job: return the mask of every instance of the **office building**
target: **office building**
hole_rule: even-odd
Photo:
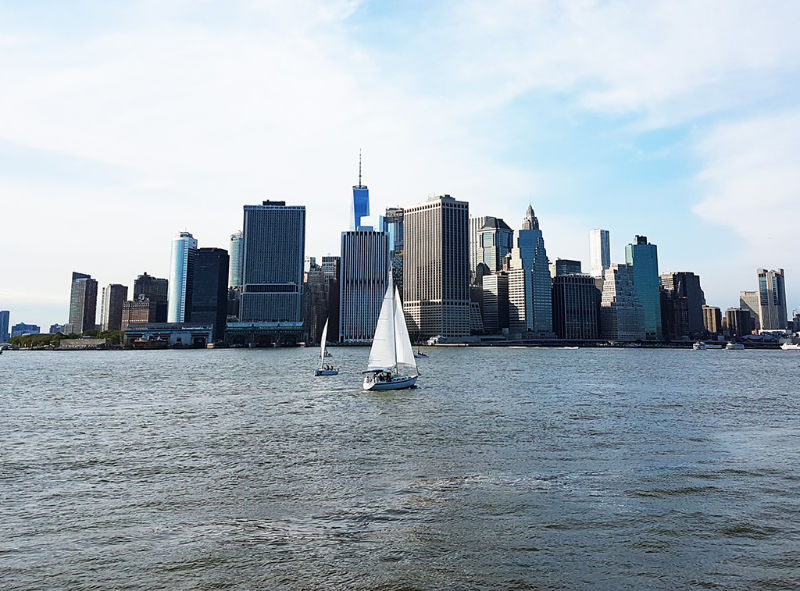
[[[321,268],[324,276],[328,279],[338,278],[339,274],[340,258],[339,256],[332,256],[328,255],[322,257]]]
[[[595,340],[599,338],[599,324],[601,295],[595,286],[594,278],[588,275],[570,273],[557,275],[553,278],[553,330],[558,338],[573,340]]]
[[[175,323],[184,322],[186,318],[186,307],[187,299],[191,296],[187,292],[191,289],[192,281],[191,275],[193,256],[199,244],[190,232],[182,232],[172,241],[168,290],[168,312],[167,319],[169,323]]]
[[[523,338],[549,338],[553,337],[552,326],[552,285],[548,260],[541,229],[531,206],[529,204],[521,229],[516,231],[514,247],[510,253],[509,264],[509,327],[511,332]]]
[[[70,334],[79,334],[96,329],[97,281],[87,274],[72,272],[69,318],[67,329]]]
[[[509,328],[509,286],[508,273],[503,271],[482,276],[482,309],[484,328],[485,332],[489,334],[501,333]]]
[[[412,339],[426,338],[439,335],[446,337],[460,337],[470,335],[469,207],[467,202],[459,201],[448,195],[429,198],[428,202],[405,209],[404,219],[405,229],[403,283],[406,318]]]
[[[590,231],[590,269],[592,277],[603,277],[605,270],[609,268],[611,263],[610,254],[610,238],[608,230],[598,229],[594,229]]]
[[[483,216],[470,219],[470,268],[473,278],[479,264],[483,263],[492,272],[502,271],[504,258],[510,253],[514,245],[514,232],[502,219],[490,216]]]
[[[160,302],[148,299],[144,294],[140,294],[136,299],[123,302],[120,329],[124,331],[134,324],[165,324],[165,322],[159,314],[166,311],[165,305],[159,309]]]
[[[362,178],[361,155],[359,152],[359,167],[358,184],[353,187],[353,200],[352,204],[353,218],[353,222],[352,231],[358,231],[362,226],[362,219],[370,215],[369,192],[367,186],[362,184]]]
[[[341,238],[340,294],[339,303],[339,341],[345,343],[368,343],[372,341],[389,276],[389,265],[390,261],[388,235],[384,232],[372,230],[362,226],[360,230],[343,232]]]
[[[755,291],[740,291],[740,303],[739,307],[750,314],[753,326],[753,330],[758,330],[761,328],[760,315],[760,299],[759,292]]]
[[[213,325],[212,338],[214,342],[221,342],[224,338],[227,315],[227,285],[229,277],[229,256],[226,250],[218,248],[198,248],[194,257],[191,288],[188,293],[186,321],[195,324]]]
[[[9,331],[10,325],[10,311],[0,311],[0,342],[7,342],[10,337]]]
[[[245,330],[249,342],[263,343],[274,342],[283,338],[298,340],[302,332],[303,275],[306,211],[304,206],[287,206],[284,201],[267,201],[259,205],[244,205],[243,256],[243,282],[239,323],[229,324],[228,329]]]
[[[117,331],[121,330],[122,313],[123,305],[127,297],[128,287],[120,284],[109,284],[102,289],[101,306],[101,330],[106,331]]]
[[[242,284],[242,265],[243,261],[242,257],[243,253],[243,233],[239,231],[230,236],[229,267],[229,286],[233,288],[241,288]]]
[[[303,308],[303,338],[306,344],[315,344],[319,342],[324,325],[328,315],[328,291],[327,286],[328,280],[321,266],[316,264],[316,260],[304,273]],[[336,334],[331,334],[329,340],[336,340]]]
[[[15,324],[11,328],[11,338],[18,337],[30,334],[40,334],[40,328],[38,325],[22,323]]]
[[[642,307],[644,316],[645,339],[650,340],[663,340],[660,303],[660,284],[658,268],[657,246],[649,243],[646,236],[636,235],[635,243],[626,245],[626,264],[632,268],[634,287],[637,299]]]
[[[403,267],[404,221],[404,210],[398,207],[386,208],[385,216],[380,216],[379,225],[380,230],[387,234],[389,247],[390,265],[393,281],[402,295]]]
[[[702,309],[704,321],[704,327],[707,332],[712,335],[721,334],[723,329],[722,322],[722,314],[720,308],[711,306],[703,305]]]
[[[786,302],[784,269],[772,270],[758,269],[759,319],[760,317],[761,330],[786,330],[788,322],[788,307]]]
[[[159,278],[151,276],[144,272],[135,279],[132,297],[132,301],[140,302],[144,299],[154,303],[152,317],[146,322],[161,323],[166,323],[168,316],[168,292],[169,294],[168,281],[166,278]]]
[[[49,334],[67,334],[66,332],[67,324],[59,324],[55,323],[57,324],[52,324],[49,328]]]
[[[636,296],[633,279],[633,269],[628,265],[611,265],[604,273],[603,289],[600,307],[600,337],[612,341],[636,341],[645,339],[644,322],[644,312]]]
[[[575,274],[582,274],[581,266],[581,262],[577,260],[573,260],[557,258],[554,262],[549,264],[550,274],[552,278],[566,275]]]
[[[700,285],[700,278],[692,272],[673,272],[660,275],[663,290],[661,301],[667,308],[662,316],[662,327],[666,322],[669,326],[669,330],[664,332],[664,337],[668,340],[681,340],[702,338],[705,331],[703,308],[705,301],[704,293]]]
[[[748,311],[740,308],[728,308],[726,312],[725,318],[727,329],[731,337],[740,337],[751,334],[755,328],[752,316]]]

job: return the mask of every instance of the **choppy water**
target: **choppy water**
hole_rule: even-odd
[[[4,589],[421,589],[799,589],[800,583],[800,356],[788,352],[500,349],[435,349],[421,362],[420,388],[403,392],[363,393],[359,387],[366,348],[333,350],[344,371],[338,377],[314,378],[315,349],[37,353],[6,352],[0,359],[0,586]]]

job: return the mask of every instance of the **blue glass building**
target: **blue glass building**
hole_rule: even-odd
[[[643,309],[645,337],[648,340],[663,340],[661,314],[660,289],[660,279],[658,271],[658,265],[657,246],[648,242],[647,237],[636,235],[634,244],[627,244],[626,249],[626,262],[632,269],[635,295]]]
[[[353,230],[359,230],[362,226],[361,219],[370,215],[369,202],[369,194],[368,187],[362,184],[361,165],[361,156],[359,153],[359,176],[358,185],[353,186],[353,209],[354,223]]]

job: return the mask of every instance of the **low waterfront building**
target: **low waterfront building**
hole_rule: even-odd
[[[126,348],[141,348],[150,349],[171,347],[176,348],[204,348],[214,342],[214,328],[213,323],[150,323],[132,324],[124,332],[124,344]]]
[[[40,328],[38,325],[22,323],[15,324],[11,328],[11,338],[22,336],[30,334],[40,334]]]

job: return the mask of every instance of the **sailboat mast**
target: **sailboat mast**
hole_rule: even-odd
[[[394,364],[393,368],[396,369],[397,367],[397,344],[395,319],[396,309],[394,298],[394,287],[391,272],[389,274],[389,283],[387,291],[391,293],[392,307],[391,319],[392,319],[391,326],[392,324],[392,342],[394,358]]]

